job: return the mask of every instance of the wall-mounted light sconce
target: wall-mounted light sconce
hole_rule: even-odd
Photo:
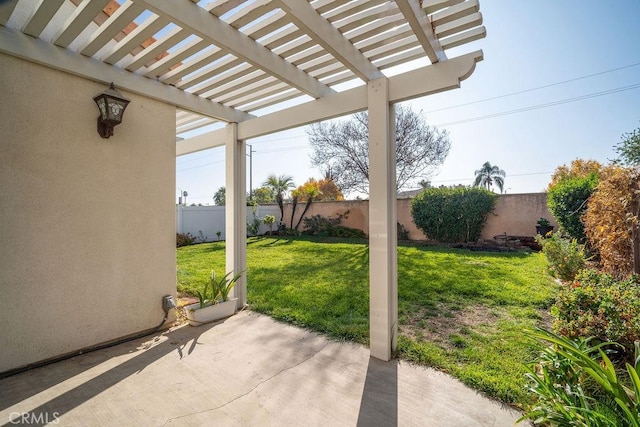
[[[100,111],[100,115],[97,120],[98,122],[97,128],[99,133],[102,138],[108,138],[114,134],[114,127],[122,122],[124,111],[129,103],[131,101],[116,91],[112,81],[109,88],[94,97],[93,99],[97,104]]]

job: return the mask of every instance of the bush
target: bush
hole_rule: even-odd
[[[335,218],[327,218],[320,215],[315,215],[311,217],[303,219],[304,223],[304,229],[303,234],[316,236],[329,237],[352,238],[366,238],[366,234],[361,230],[347,227],[339,225],[342,219],[348,215],[348,211]]]
[[[626,276],[633,270],[632,226],[637,222],[637,217],[634,213],[633,198],[634,185],[638,180],[638,175],[631,170],[617,166],[609,166],[603,170],[597,188],[589,200],[587,209],[583,218],[587,238],[591,247],[598,252],[601,266],[604,271],[621,278]]]
[[[189,233],[176,233],[176,243],[177,247],[180,247],[192,245],[196,242],[197,238],[191,234]]]
[[[585,211],[587,207],[587,201],[595,189],[598,181],[598,177],[594,172],[587,176],[572,178],[567,178],[560,181],[549,190],[547,200],[549,209],[562,229],[571,237],[582,243],[586,242],[585,230],[582,221],[582,215]]]
[[[359,238],[363,239],[366,238],[366,234],[362,230],[338,225],[333,228],[327,237],[353,238]]]
[[[465,188],[430,188],[417,195],[412,202],[412,216],[417,227],[423,231],[427,238],[449,243],[461,243],[475,241],[479,238],[488,214],[494,207],[496,198],[495,194],[485,189],[463,187]]]
[[[566,426],[640,426],[640,380],[638,376],[640,372],[640,349],[636,348],[636,356],[634,365],[626,364],[626,372],[616,369],[602,348],[606,345],[615,347],[617,343],[603,343],[592,345],[590,339],[573,340],[541,330],[528,334],[528,338],[533,341],[533,346],[540,352],[537,360],[527,367],[528,388],[532,395],[532,404],[525,408],[525,414],[519,421],[530,419],[534,424]],[[632,388],[627,388],[624,384],[629,384]]]
[[[336,218],[330,218],[324,217],[320,215],[313,215],[315,216],[303,218],[304,227],[303,234],[314,235],[325,235],[329,233],[332,229],[340,223],[340,217]]]
[[[585,268],[584,246],[577,243],[576,239],[565,239],[559,231],[548,238],[538,235],[536,238],[537,243],[541,245],[548,262],[548,270],[551,275],[558,278],[563,281],[572,281],[579,272]]]
[[[637,276],[621,281],[615,279],[611,275],[590,270],[584,270],[576,279],[574,283],[561,289],[557,296],[556,301],[551,311],[556,319],[554,323],[554,330],[563,335],[574,338],[579,337],[593,337],[600,342],[613,341],[620,343],[629,352],[634,346],[634,341],[640,339],[640,281]]]
[[[397,225],[397,239],[400,240],[409,240],[409,233],[407,229],[402,224],[398,222]]]

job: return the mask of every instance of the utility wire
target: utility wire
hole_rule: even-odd
[[[537,87],[527,89],[520,91],[505,94],[470,102],[437,109],[425,112],[422,114],[428,114],[447,110],[480,103],[503,98],[520,94],[534,91],[556,86],[589,78],[613,72],[633,67],[640,65],[640,62],[604,71],[574,78]]]
[[[513,177],[529,176],[536,175],[541,175],[552,174],[552,172],[533,172],[531,173],[507,174],[504,178]],[[434,183],[457,182],[462,181],[471,181],[475,179],[475,177],[473,178],[461,178],[457,179],[439,180],[434,180],[430,182]]]
[[[182,169],[178,169],[177,172],[181,172],[189,170],[195,169],[212,165],[222,163],[224,163],[224,160],[218,160],[218,161],[207,163],[204,164],[191,167]]]
[[[602,96],[640,88],[640,82],[632,85],[622,87],[571,98],[564,99],[536,105],[486,115],[455,121],[433,125],[437,127],[451,126],[459,124],[477,121],[519,113],[558,105],[574,102]]]

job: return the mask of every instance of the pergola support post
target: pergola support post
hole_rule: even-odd
[[[395,155],[395,127],[394,112],[389,99],[389,82],[387,78],[381,78],[368,82],[369,169],[369,205],[370,311],[370,355],[385,361],[389,361],[396,347],[397,335],[397,210]]]
[[[246,146],[244,141],[238,140],[237,123],[231,123],[226,126],[227,134],[225,142],[226,190],[225,200],[226,272],[234,271],[234,275],[238,273],[243,272],[234,289],[234,295],[238,298],[237,305],[239,309],[246,304]]]

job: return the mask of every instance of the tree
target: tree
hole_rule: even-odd
[[[495,165],[491,165],[490,162],[485,162],[480,169],[475,171],[475,180],[473,186],[476,187],[483,187],[488,190],[492,190],[492,186],[495,184],[502,194],[504,186],[504,178],[506,175],[505,171]]]
[[[290,188],[294,188],[293,177],[285,175],[281,175],[277,178],[275,174],[270,174],[267,178],[263,184],[263,186],[270,188],[275,192],[276,196],[276,201],[278,204],[281,213],[281,217],[280,222],[283,222],[284,210],[284,198],[286,194]]]
[[[308,127],[307,132],[313,151],[311,158],[313,166],[328,168],[337,186],[344,192],[354,192],[369,193],[368,115],[365,111],[354,115],[352,120],[344,122],[318,123]],[[446,159],[450,149],[450,143],[448,133],[427,125],[421,115],[408,108],[396,104],[395,113],[396,169],[396,190],[400,189],[411,184],[414,179],[428,175]]]
[[[213,197],[214,203],[219,206],[221,206],[225,205],[226,199],[226,188],[222,185],[215,193]]]
[[[590,174],[589,176],[564,179],[547,192],[547,203],[550,211],[560,226],[570,237],[575,239],[580,243],[586,243],[585,227],[582,221],[582,216],[587,208],[587,202],[593,193],[598,183],[598,176],[594,174]]]
[[[307,200],[308,194],[314,194],[313,201],[339,201],[344,200],[342,193],[335,183],[332,178],[328,177],[318,181],[314,178],[310,178],[303,184],[297,188],[299,202],[303,202]]]
[[[273,189],[269,187],[264,186],[259,188],[258,188],[253,191],[253,197],[254,201],[258,204],[267,204],[275,202],[275,193]]]
[[[291,228],[297,230],[305,215],[311,206],[315,198],[317,198],[320,194],[317,182],[312,178],[292,192],[291,191],[292,199]],[[294,228],[293,223],[297,205],[300,200],[305,202],[305,207],[298,221]]]
[[[551,181],[547,189],[550,190],[561,181],[563,180],[575,178],[583,178],[588,176],[591,174],[599,175],[602,168],[601,164],[594,160],[574,159],[576,160],[571,161],[570,166],[564,165],[557,167],[552,176]]]
[[[598,183],[598,177],[602,168],[598,161],[590,160],[575,159],[568,165],[560,166],[555,170],[548,188],[547,201],[549,209],[562,229],[571,237],[582,243],[586,243],[585,229],[582,220],[582,216],[587,208],[587,201],[594,191]]]
[[[634,201],[639,177],[639,171],[635,169],[625,168],[618,165],[611,165],[602,169],[597,187],[589,199],[583,218],[586,235],[592,247],[598,251],[600,264],[604,271],[620,278],[624,278],[634,270],[634,249],[633,245],[634,237],[634,231],[638,223],[637,205]]]
[[[315,200],[320,201],[340,201],[344,200],[343,194],[339,188],[331,177],[328,177],[324,179],[317,182],[317,184],[320,194]]]
[[[432,188],[431,182],[423,179],[424,180],[419,181],[418,183],[421,189],[425,189]]]
[[[640,165],[640,128],[638,128],[629,133],[622,134],[622,141],[614,147],[619,156],[618,161],[621,163],[632,166]]]

